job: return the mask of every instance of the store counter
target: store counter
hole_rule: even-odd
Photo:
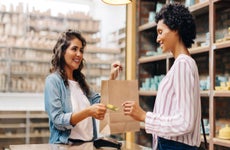
[[[100,147],[102,148],[97,149],[94,147],[93,142],[88,142],[86,143],[85,143],[77,145],[71,145],[53,144],[34,144],[16,145],[10,145],[10,150],[116,150],[116,148],[104,147]],[[151,148],[144,147],[136,144],[134,143],[122,141],[122,145],[120,150],[151,150]]]

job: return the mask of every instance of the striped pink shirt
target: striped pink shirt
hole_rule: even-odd
[[[189,56],[182,54],[180,54],[175,60],[174,64],[166,75],[162,80],[159,86],[156,98],[153,112],[147,112],[145,123],[145,129],[147,133],[153,134],[153,146],[155,150],[157,143],[157,136],[168,139],[184,143],[193,146],[200,146],[200,131],[201,109],[200,93],[199,84],[199,78],[197,66],[194,60]]]

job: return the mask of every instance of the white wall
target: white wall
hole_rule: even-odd
[[[43,93],[0,93],[0,110],[3,111],[25,111],[29,110],[38,111],[43,111],[44,109],[44,100]]]
[[[108,34],[112,32],[117,30],[126,25],[126,5],[109,5],[104,3],[100,0],[93,0],[95,5],[91,6],[94,7],[91,9],[93,14],[90,14],[96,19],[101,20],[101,37],[102,41],[101,46],[104,47],[106,46],[106,39]]]

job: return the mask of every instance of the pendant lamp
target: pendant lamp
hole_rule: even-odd
[[[115,5],[122,5],[127,4],[133,1],[131,0],[102,0],[103,2],[108,4]]]

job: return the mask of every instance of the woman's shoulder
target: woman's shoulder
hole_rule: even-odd
[[[183,54],[180,54],[175,61],[175,66],[178,66],[179,68],[180,64],[184,64],[184,65],[189,67],[190,69],[195,70],[193,69],[197,70],[197,66],[196,62],[191,56]]]
[[[178,63],[183,62],[191,64],[191,63],[195,63],[194,59],[190,56],[189,55],[181,54],[176,58],[175,62]]]
[[[54,72],[50,74],[46,77],[46,81],[51,81],[49,80],[57,81],[61,81],[62,79],[60,75],[56,72]]]

